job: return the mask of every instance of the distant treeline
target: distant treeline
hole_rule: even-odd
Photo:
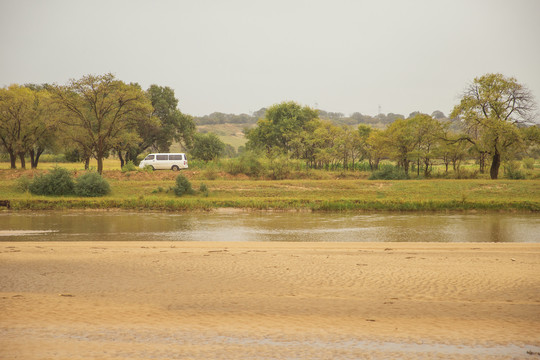
[[[365,115],[359,112],[355,112],[349,116],[339,112],[330,112],[319,109],[318,112],[320,120],[329,120],[338,125],[357,125],[362,124],[371,125],[377,127],[384,127],[392,123],[398,119],[405,119],[405,115],[392,113],[384,114],[379,114],[375,116]],[[263,107],[250,115],[245,113],[241,114],[228,114],[219,112],[215,112],[201,117],[194,117],[195,123],[198,125],[235,124],[256,124],[258,120],[264,117],[267,109]],[[434,118],[440,120],[446,119],[445,113],[437,110],[430,115]],[[419,110],[410,114],[407,118],[411,118],[420,113]]]

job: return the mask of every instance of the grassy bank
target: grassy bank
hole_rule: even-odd
[[[269,210],[355,211],[359,210],[426,211],[444,211],[448,210],[463,211],[475,210],[484,211],[540,211],[540,180],[428,180],[372,181],[360,178],[339,178],[338,174],[331,179],[263,180],[252,180],[241,177],[219,177],[215,179],[206,178],[201,171],[187,171],[182,173],[189,178],[196,191],[203,182],[209,189],[208,196],[198,191],[192,195],[178,197],[170,190],[178,173],[167,171],[123,173],[117,170],[104,171],[104,177],[109,181],[112,190],[110,195],[98,198],[60,197],[37,196],[18,190],[19,178],[28,177],[43,171],[19,170],[0,170],[0,200],[10,200],[12,210],[76,209],[130,209],[180,211],[191,210],[207,210],[219,208],[239,208]],[[76,176],[83,173],[78,169]]]

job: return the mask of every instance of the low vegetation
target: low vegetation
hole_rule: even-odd
[[[116,162],[110,160],[105,162],[103,177],[110,186],[110,193],[100,197],[85,197],[74,195],[34,195],[28,190],[34,181],[56,171],[53,165],[43,164],[49,170],[0,170],[0,198],[10,200],[12,209],[128,209],[179,211],[190,210],[206,210],[218,208],[235,208],[269,210],[348,211],[370,210],[413,211],[540,211],[540,169],[528,170],[522,169],[531,180],[512,180],[508,179],[490,180],[487,174],[477,179],[445,179],[367,180],[371,172],[349,171],[331,171],[308,169],[298,170],[294,168],[286,179],[272,180],[272,172],[265,167],[264,174],[251,177],[241,173],[234,175],[225,171],[226,164],[209,163],[213,170],[208,178],[208,171],[202,166],[180,173],[169,171],[141,171],[125,172],[111,169],[118,166]],[[68,173],[73,175],[75,189],[82,178],[95,172],[88,172],[75,168],[69,168]],[[176,194],[181,187],[182,197]]]
[[[97,197],[106,195],[110,193],[110,184],[101,175],[95,172],[86,172],[74,180],[73,175],[67,168],[55,167],[47,173],[41,174],[37,174],[31,179],[26,175],[21,176],[16,180],[15,185],[16,189],[21,192],[28,192],[33,195],[56,196],[70,196],[74,195],[80,197]]]
[[[183,175],[179,174],[176,178],[176,185],[174,188],[174,193],[178,196],[194,194],[194,191],[192,188],[191,182]]]
[[[52,195],[50,196],[69,195],[74,194],[74,189],[75,185],[72,176],[68,170],[60,167],[56,167],[48,173],[36,176],[29,185],[29,191],[35,195]]]
[[[74,190],[75,195],[82,197],[95,197],[104,196],[110,193],[110,186],[108,182],[99,174],[95,172],[88,172],[78,177],[75,185]]]

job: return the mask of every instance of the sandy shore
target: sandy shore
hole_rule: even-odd
[[[0,359],[365,359],[540,359],[540,244],[479,244],[393,243],[274,243],[84,242],[70,243],[0,242]]]

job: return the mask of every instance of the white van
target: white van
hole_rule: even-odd
[[[146,166],[150,166],[153,170],[164,169],[170,169],[174,171],[177,171],[181,169],[188,169],[188,164],[186,156],[184,153],[153,153],[145,157],[145,159],[140,162],[139,167],[142,168]]]

